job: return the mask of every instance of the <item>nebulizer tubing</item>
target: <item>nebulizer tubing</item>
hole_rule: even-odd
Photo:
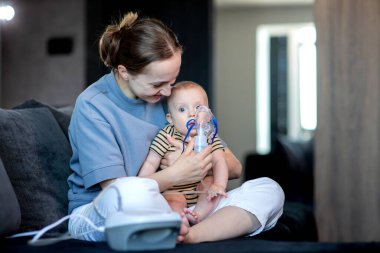
[[[211,139],[211,144],[213,143],[216,136],[218,132],[218,127],[217,120],[214,116],[209,108],[205,106],[199,106],[197,109],[195,118],[193,118],[189,119],[186,123],[187,132],[183,141],[183,147],[182,152],[184,152],[185,146],[186,141],[190,134],[190,133],[194,126],[196,126],[197,134],[194,138],[198,138],[198,141],[195,140],[195,145],[194,149],[197,153],[198,152],[202,151],[203,149],[198,147],[197,144],[207,146],[208,144],[209,135],[213,134],[212,138]],[[201,113],[206,113],[209,115],[206,115],[208,120],[205,122],[201,121],[200,116]],[[205,128],[207,128],[207,131],[205,131]]]
[[[69,219],[74,217],[83,219],[90,225],[92,229],[88,231],[82,233],[76,236],[81,236],[95,231],[104,232],[105,230],[104,226],[97,226],[87,217],[80,214],[72,214],[64,216],[55,222],[46,226],[40,230],[21,233],[15,234],[7,238],[14,238],[28,236],[33,236],[33,238],[28,241],[28,245],[35,246],[44,246],[56,243],[63,240],[74,239],[69,233],[64,233],[56,237],[41,238],[45,233]]]
[[[198,134],[194,138],[194,151],[198,153],[202,151],[208,145],[208,140],[212,133],[211,144],[212,144],[218,132],[217,120],[214,116],[209,108],[205,106],[199,106],[197,109],[195,118],[189,119],[186,123],[187,132],[184,138],[183,142],[183,146],[182,153],[183,153],[185,149],[185,145],[186,141],[190,134],[190,133],[195,125]],[[202,178],[201,182],[203,186],[207,189],[203,191],[167,191],[163,194],[207,194],[209,189],[208,185],[206,185]],[[200,115],[202,113],[206,113],[206,122],[202,121]]]

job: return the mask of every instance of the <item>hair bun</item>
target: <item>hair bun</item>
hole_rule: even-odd
[[[119,26],[118,24],[119,30],[126,29],[130,28],[135,22],[138,18],[138,14],[133,12],[128,12],[123,18],[119,24]]]

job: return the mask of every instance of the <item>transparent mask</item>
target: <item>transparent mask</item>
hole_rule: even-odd
[[[197,133],[194,137],[194,152],[200,152],[210,144],[212,144],[216,135],[218,130],[217,127],[217,123],[216,119],[209,108],[206,106],[199,106],[196,111],[195,119],[190,119],[187,123],[188,132],[186,136],[184,142],[194,126]]]

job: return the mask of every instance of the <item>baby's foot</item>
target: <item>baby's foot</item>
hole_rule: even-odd
[[[190,224],[194,225],[195,224],[199,223],[199,217],[197,213],[193,211],[188,209],[189,208],[184,208],[184,212]]]
[[[189,223],[185,213],[181,213],[180,215],[181,217],[181,221],[182,221],[179,233],[177,239],[177,243],[182,243],[189,232]]]

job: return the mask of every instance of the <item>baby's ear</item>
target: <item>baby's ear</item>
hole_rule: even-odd
[[[167,113],[166,115],[166,119],[171,125],[173,123],[172,120],[171,114],[169,113]]]

